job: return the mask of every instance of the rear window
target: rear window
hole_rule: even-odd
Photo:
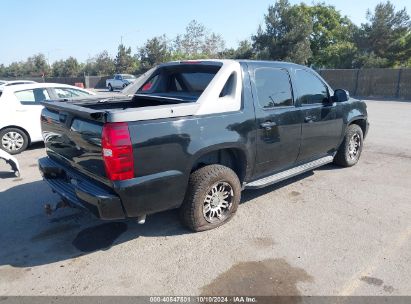
[[[157,73],[156,73],[138,89],[136,93],[143,93],[158,94],[163,96],[178,97],[191,96],[196,97],[200,96],[210,83],[221,67],[220,65],[187,64],[189,65],[176,65],[166,66],[158,69]]]
[[[216,73],[208,72],[210,73],[200,72],[195,72],[191,73],[181,73],[180,76],[189,88],[189,90],[196,92],[203,92],[214,77]]]

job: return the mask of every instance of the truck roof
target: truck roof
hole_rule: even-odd
[[[281,67],[287,68],[294,67],[306,68],[306,66],[301,65],[290,62],[282,61],[259,60],[231,59],[199,59],[195,60],[190,60],[172,61],[165,63],[159,65],[162,66],[172,65],[183,64],[203,64],[201,63],[210,64],[221,64],[233,62],[245,63],[270,64],[270,65],[274,64],[280,67]]]

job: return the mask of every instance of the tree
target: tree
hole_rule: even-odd
[[[24,62],[24,74],[27,76],[40,76],[47,75],[49,72],[49,66],[46,59],[45,55],[40,53],[35,55],[28,58],[26,62]]]
[[[53,76],[58,77],[74,77],[79,76],[81,70],[81,66],[75,58],[71,57],[67,58],[69,59],[64,60],[60,60],[53,63],[52,68],[52,72]]]
[[[74,57],[69,57],[64,63],[64,76],[67,77],[75,77],[79,75],[81,68],[81,67],[78,62]]]
[[[4,77],[6,76],[6,72],[7,70],[5,66],[3,65],[5,64],[0,64],[0,77]]]
[[[205,42],[206,30],[205,26],[199,23],[195,20],[192,20],[186,28],[186,32],[182,35],[177,35],[175,42],[175,48],[177,52],[188,55],[189,56],[193,56],[197,55],[201,53]]]
[[[169,61],[171,57],[171,52],[167,41],[167,37],[165,35],[156,37],[147,40],[143,47],[139,48],[139,54],[141,69],[142,71],[146,71],[154,66],[159,64],[165,62]]]
[[[227,58],[230,59],[251,59],[255,56],[251,42],[248,40],[242,40],[244,41],[240,41],[238,46],[237,49],[229,49],[224,51],[221,57]]]
[[[114,60],[110,57],[106,49],[104,51],[97,55],[95,59],[95,69],[96,75],[112,75],[115,71],[116,68]]]
[[[268,8],[268,13],[265,17],[265,30],[260,26],[256,35],[252,36],[253,44],[257,58],[264,59],[292,61],[296,63],[305,64],[307,63],[312,54],[310,47],[310,37],[313,27],[312,21],[308,10],[304,8],[305,4],[291,6],[287,0],[278,0],[275,5]]]
[[[357,53],[357,48],[354,42],[354,33],[358,30],[348,17],[341,15],[334,6],[322,4],[318,4],[311,6],[301,6],[302,9],[308,10],[311,20],[313,26],[313,30],[310,36],[310,45],[312,57],[308,62],[318,67],[339,68],[352,68],[352,63]]]
[[[6,77],[20,77],[24,76],[24,63],[22,62],[13,62],[7,67],[6,72]]]
[[[205,58],[218,57],[220,53],[224,51],[225,42],[221,35],[213,32],[210,33],[208,29],[203,25],[195,20],[192,20],[187,26],[184,35],[177,35],[174,40],[173,59],[192,59]]]
[[[225,46],[225,42],[221,35],[214,33],[210,33],[212,34],[206,36],[205,39],[204,44],[202,47],[202,53],[211,58],[215,58],[219,57],[219,53],[220,53],[224,50]]]
[[[410,53],[411,41],[410,43],[411,27],[410,18],[405,8],[396,12],[395,7],[389,0],[387,2],[378,4],[375,8],[373,13],[370,11],[367,12],[367,23],[362,25],[361,31],[358,36],[357,41],[362,51],[361,57],[364,58],[363,62],[383,62],[385,66],[392,66],[406,64],[409,60],[411,55]]]
[[[123,44],[120,44],[118,48],[118,52],[115,61],[115,68],[117,73],[134,73],[137,68],[137,63],[135,59],[131,54],[131,49],[130,47],[126,48]]]

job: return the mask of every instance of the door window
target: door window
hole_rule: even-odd
[[[25,104],[33,104],[37,102],[39,102],[50,99],[49,95],[46,89],[44,88],[39,88],[37,89],[25,90],[16,92],[14,93],[20,103]]]
[[[299,95],[299,99],[302,105],[307,104],[325,103],[328,101],[329,97],[328,89],[324,83],[317,77],[309,71],[300,69],[301,70],[296,70],[296,81]]]
[[[256,88],[258,101],[261,107],[266,108],[282,107],[287,106],[292,106],[293,104],[292,90],[289,76],[287,71],[283,69],[269,68],[258,68],[255,72],[255,86]]]

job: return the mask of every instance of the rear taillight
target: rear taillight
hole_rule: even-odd
[[[134,178],[134,166],[133,151],[128,127],[127,123],[118,122],[120,123],[108,123],[104,124],[102,134],[102,153],[105,165],[105,168],[107,176],[110,180],[124,180]]]

